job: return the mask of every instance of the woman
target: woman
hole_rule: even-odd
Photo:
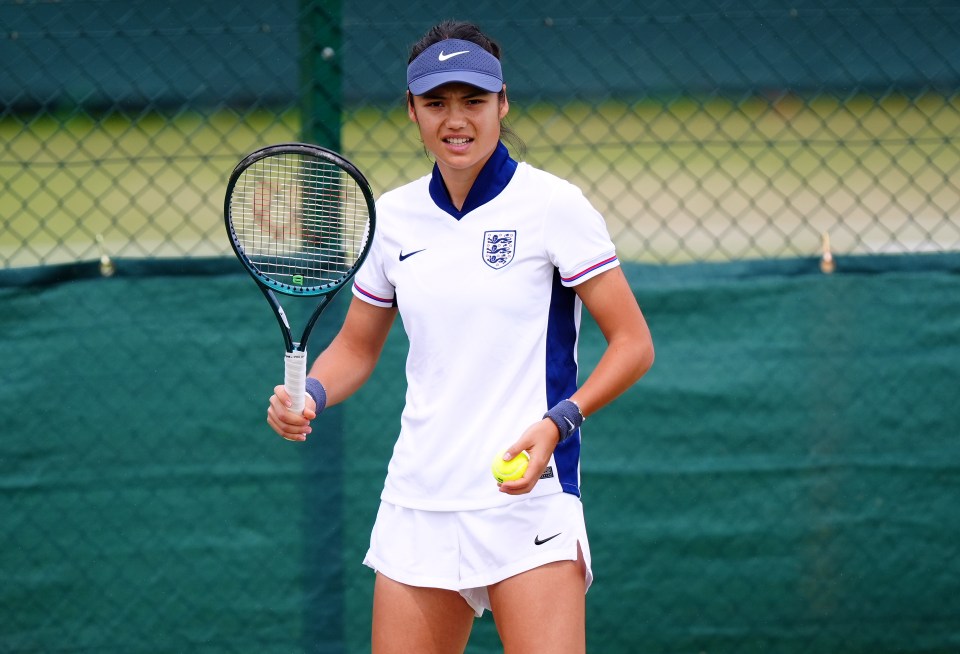
[[[491,608],[506,653],[585,652],[585,593],[592,580],[589,550],[579,495],[580,423],[638,381],[653,362],[653,346],[646,323],[620,268],[603,220],[575,186],[511,158],[501,140],[501,122],[510,111],[496,44],[471,23],[445,22],[431,29],[413,48],[408,64],[407,110],[435,164],[432,174],[383,195],[378,202],[378,227],[369,257],[355,278],[354,296],[341,331],[311,367],[306,408],[302,416],[291,413],[283,386],[277,386],[268,411],[268,422],[284,439],[304,441],[318,412],[352,395],[371,374],[398,311],[409,339],[406,401],[365,563],[375,570],[372,652],[463,653],[475,615]],[[591,312],[609,345],[582,387],[577,387],[576,345],[582,304]],[[505,459],[527,450],[531,461],[522,479],[496,484],[488,468],[493,457],[506,447]]]

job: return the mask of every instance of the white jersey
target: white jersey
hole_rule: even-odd
[[[354,296],[377,306],[398,307],[410,346],[406,363],[407,391],[398,435],[381,499],[408,508],[450,511],[489,508],[528,497],[563,492],[580,496],[579,432],[560,444],[531,495],[515,496],[500,493],[489,469],[495,454],[511,444],[550,407],[573,394],[577,386],[577,349],[581,304],[571,287],[619,264],[603,220],[578,188],[559,178],[511,159],[501,143],[476,180],[461,212],[452,205],[436,166],[432,174],[383,195],[377,203],[378,222],[370,254],[355,278]]]

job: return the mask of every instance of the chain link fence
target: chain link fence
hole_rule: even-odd
[[[368,649],[371,578],[360,565],[402,402],[404,337],[398,326],[378,371],[356,399],[326,418],[324,446],[294,451],[277,447],[263,425],[263,405],[278,377],[274,319],[231,258],[221,219],[225,180],[238,159],[264,144],[303,139],[340,150],[369,175],[376,194],[428,173],[430,165],[403,105],[408,47],[433,23],[448,17],[474,19],[503,45],[511,125],[527,144],[525,160],[578,184],[604,216],[655,334],[658,364],[636,389],[590,422],[595,439],[584,455],[585,498],[598,582],[588,601],[591,652],[949,652],[960,648],[957,519],[960,340],[957,250],[960,243],[960,7],[947,3],[723,2],[716,0],[580,3],[552,0],[454,5],[423,1],[145,2],[141,0],[0,0],[0,514],[7,521],[0,539],[0,651],[346,652]],[[490,618],[478,621],[470,654],[498,650]],[[582,343],[584,368],[597,356],[603,340],[588,321]],[[820,276],[816,263],[829,247],[836,274]],[[350,454],[334,471],[327,461]]]
[[[580,185],[605,216],[624,259],[668,263],[688,261],[807,256],[818,253],[825,233],[838,253],[928,252],[960,248],[960,192],[958,8],[940,3],[880,3],[862,8],[820,2],[754,3],[735,8],[707,0],[614,4],[584,11],[573,3],[493,3],[473,10],[480,25],[502,41],[513,125],[528,144],[527,159]],[[7,2],[0,4],[2,220],[0,259],[6,268],[99,258],[101,250],[115,257],[216,256],[226,254],[219,222],[224,173],[243,154],[265,143],[302,138],[337,147],[368,171],[378,193],[421,175],[429,167],[403,109],[404,68],[409,44],[448,9],[424,3],[359,3],[339,8],[333,3],[150,3],[107,1]]]

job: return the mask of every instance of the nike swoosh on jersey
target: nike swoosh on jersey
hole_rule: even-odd
[[[425,248],[423,249],[418,250],[405,254],[401,251],[399,255],[399,261],[402,261],[401,262],[410,257],[425,250]]]
[[[445,61],[456,56],[468,53],[470,51],[460,51],[448,54],[444,54],[442,50],[438,56],[438,60],[441,62]]]
[[[534,544],[537,546],[541,545],[559,536],[563,532],[558,532],[558,533],[546,538],[541,540],[538,535],[535,538]]]

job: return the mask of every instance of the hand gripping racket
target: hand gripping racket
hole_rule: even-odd
[[[289,143],[265,147],[248,155],[233,170],[227,186],[224,208],[225,222],[233,249],[268,301],[281,328],[286,349],[284,386],[292,402],[291,411],[303,413],[307,370],[307,342],[318,317],[337,293],[347,285],[365,258],[371,244],[375,226],[375,204],[368,182],[355,166],[337,153],[315,145]],[[317,298],[317,306],[307,322],[299,341],[294,341],[287,317],[275,294]]]

